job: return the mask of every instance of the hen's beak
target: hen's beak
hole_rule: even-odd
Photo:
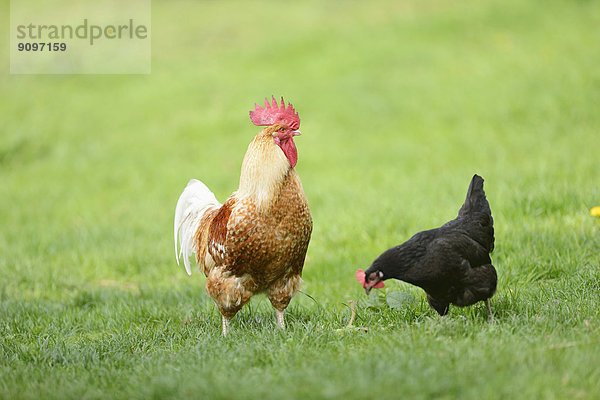
[[[301,135],[301,131],[299,130],[294,130],[296,131],[292,131],[292,136],[299,136]]]
[[[370,291],[377,285],[381,282],[381,278],[379,276],[375,276],[374,279],[370,280],[371,281],[366,281],[364,286],[366,294],[369,295]]]

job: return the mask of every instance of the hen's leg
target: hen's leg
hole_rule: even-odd
[[[449,303],[442,301],[438,300],[427,294],[427,299],[430,306],[433,309],[441,316],[445,316],[448,312],[449,308]]]
[[[486,299],[485,302],[485,303],[487,310],[488,317],[490,322],[493,323],[495,322],[494,316],[493,316],[490,305],[489,300],[490,299]]]

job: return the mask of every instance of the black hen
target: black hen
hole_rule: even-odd
[[[497,276],[495,268],[491,264],[489,253],[494,249],[494,232],[491,211],[483,187],[483,178],[474,174],[465,201],[459,212],[457,218],[436,229],[429,230],[418,233],[404,243],[388,250],[379,256],[365,272],[365,287],[367,295],[379,281],[393,278],[398,279],[425,289],[430,306],[443,316],[448,312],[449,304],[462,307],[471,305],[479,301],[485,301],[489,317],[492,318],[488,300],[496,292]]]

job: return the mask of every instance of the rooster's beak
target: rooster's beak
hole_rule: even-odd
[[[292,131],[292,136],[299,136],[301,135],[301,131],[299,130],[294,130],[296,131]]]

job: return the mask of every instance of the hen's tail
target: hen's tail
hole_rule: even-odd
[[[459,212],[458,216],[460,217],[470,212],[482,212],[491,216],[491,211],[483,187],[484,179],[480,176],[475,174],[472,179],[468,189],[466,199]]]
[[[460,228],[468,233],[470,237],[485,247],[489,253],[494,249],[494,235],[493,220],[489,204],[487,200],[483,187],[484,179],[478,175],[474,175],[469,186],[465,202],[460,209],[457,218],[445,225],[451,225],[456,227],[460,226]]]
[[[202,217],[208,211],[221,207],[221,205],[216,199],[213,193],[200,180],[191,179],[178,200],[175,212],[174,225],[174,236],[176,260],[179,266],[179,256],[182,256],[187,273],[191,276],[191,269],[189,257],[197,251],[194,238]]]

